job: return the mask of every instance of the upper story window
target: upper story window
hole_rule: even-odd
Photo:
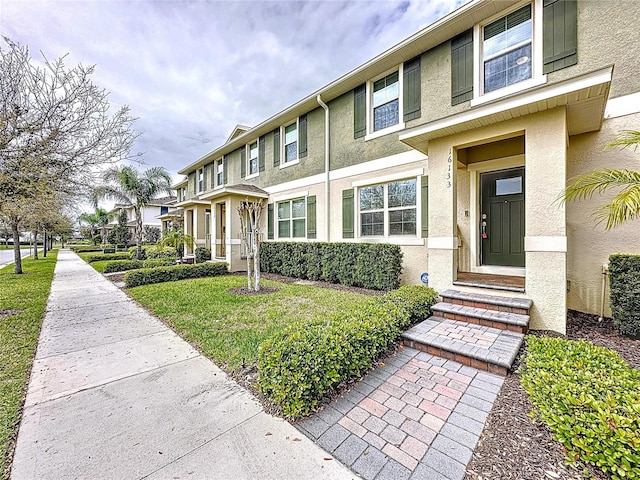
[[[359,202],[360,236],[415,236],[417,227],[417,179],[410,179],[363,187],[359,188]]]
[[[298,126],[296,121],[284,128],[284,163],[292,162],[298,159]]]
[[[546,83],[546,74],[577,64],[577,2],[573,0],[535,0],[492,17],[451,39],[451,104],[456,105],[470,100],[473,106]]]
[[[163,215],[168,214],[168,206],[161,206],[160,209],[160,214]]]
[[[249,175],[253,175],[258,174],[258,143],[257,141],[250,144],[248,148],[249,153],[248,157],[248,161],[247,170]]]
[[[204,191],[205,189],[205,178],[204,167],[197,170],[198,192],[199,193]]]
[[[304,197],[277,203],[277,214],[278,238],[302,238],[306,237],[306,202]]]
[[[532,69],[533,57],[532,41],[533,37],[532,6],[529,4],[487,25],[483,29],[482,55],[483,65],[483,93],[488,93],[531,78],[533,73]]]
[[[396,71],[374,82],[372,90],[372,109],[373,131],[378,131],[398,124],[400,111],[399,98],[400,94],[399,83],[399,73]]]
[[[220,186],[223,185],[224,181],[224,166],[223,159],[220,159],[215,162],[216,176],[216,186]]]

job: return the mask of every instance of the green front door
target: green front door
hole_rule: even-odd
[[[524,233],[525,227],[524,210],[524,168],[519,168],[481,174],[481,212],[480,216],[481,264],[486,265],[524,267],[525,263],[524,248]]]

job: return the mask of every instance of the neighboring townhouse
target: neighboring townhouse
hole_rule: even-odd
[[[168,214],[170,209],[174,209],[174,205],[177,199],[174,195],[155,199],[155,200],[143,208],[143,214],[142,223],[143,229],[147,226],[162,229],[163,223],[160,217]],[[135,235],[136,221],[135,211],[133,205],[115,204],[113,208],[110,212],[114,217],[106,228],[108,232],[118,224],[118,217],[123,210],[126,212],[128,221],[127,224],[131,232],[132,236]]]
[[[238,126],[223,145],[178,172],[186,177],[178,186],[178,207],[184,209],[185,231],[196,238],[196,245],[212,245],[213,257],[227,261],[232,271],[245,269],[240,244],[237,206],[244,198],[265,200],[264,241],[386,242],[400,245],[404,254],[403,283],[419,283],[428,277],[429,285],[441,292],[450,288],[532,299],[531,328],[565,331],[567,308],[599,314],[603,297],[602,268],[612,252],[640,253],[637,221],[605,233],[590,214],[606,199],[600,198],[565,205],[557,200],[571,176],[602,168],[638,168],[636,151],[603,149],[620,130],[640,127],[640,47],[637,41],[640,1],[601,2],[586,0],[473,0],[366,63],[254,127]]]

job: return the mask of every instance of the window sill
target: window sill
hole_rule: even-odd
[[[470,102],[471,107],[477,106],[516,93],[538,86],[543,85],[547,83],[547,75],[543,75],[536,78],[532,78],[500,89],[473,99]]]
[[[425,238],[420,238],[408,236],[407,237],[399,236],[378,237],[374,236],[359,236],[356,241],[360,243],[388,243],[403,246],[425,246]]]
[[[286,168],[290,166],[299,164],[301,160],[297,159],[285,163],[281,163],[279,166],[280,169]]]
[[[259,175],[259,173],[253,173],[255,174],[251,174],[244,177],[245,180],[254,179],[252,178],[257,178]]]
[[[364,138],[366,142],[367,141],[387,135],[405,129],[405,122],[400,123],[395,125],[384,129],[367,134]]]

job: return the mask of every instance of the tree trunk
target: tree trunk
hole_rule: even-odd
[[[260,265],[259,246],[258,235],[254,234],[254,280],[255,285],[254,289],[256,292],[260,290]]]
[[[19,217],[11,217],[11,224],[14,242],[14,274],[23,274],[20,248],[19,221],[20,222]]]
[[[43,256],[45,259],[47,255],[48,243],[48,238],[46,230],[46,228],[43,233]]]
[[[34,241],[34,250],[33,259],[35,260],[39,260],[38,253],[38,234],[37,230],[35,230],[33,231]]]
[[[138,208],[135,209],[136,221],[136,243],[137,249],[136,258],[141,261],[142,258],[142,225],[143,221],[142,216],[142,211]]]

